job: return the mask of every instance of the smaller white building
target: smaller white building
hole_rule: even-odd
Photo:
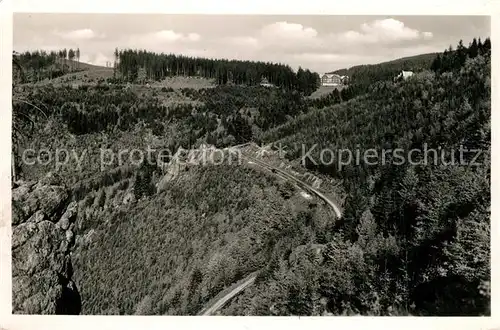
[[[401,79],[405,80],[414,75],[413,71],[405,71],[403,70],[396,78],[396,80],[400,80]]]
[[[263,77],[261,80],[260,86],[267,87],[274,87],[274,84],[270,83],[267,78]]]

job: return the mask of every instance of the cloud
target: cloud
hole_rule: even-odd
[[[292,22],[280,21],[263,26],[253,33],[246,35],[239,35],[212,40],[204,46],[217,51],[215,57],[227,57],[254,60],[285,62],[296,68],[299,66],[306,67],[316,70],[330,66],[329,70],[342,66],[349,67],[357,64],[380,62],[400,55],[405,56],[418,54],[418,50],[424,50],[428,52],[436,50],[435,46],[431,45],[430,41],[433,37],[433,33],[412,28],[400,21],[392,18],[368,21],[360,24],[357,29],[345,30],[331,33],[324,31],[320,32],[312,27]]]
[[[379,39],[394,40],[410,40],[418,38],[420,33],[418,30],[407,27],[403,22],[390,18],[391,19],[376,20],[371,23],[366,23],[362,24],[361,29],[365,35],[371,36],[375,36]]]
[[[63,32],[59,31],[55,31],[55,34],[59,36],[64,39],[75,40],[88,40],[98,38],[103,38],[106,36],[103,34],[99,34],[95,32],[91,29],[85,28],[87,29],[81,29]]]
[[[74,47],[78,46],[82,51],[82,61],[102,65],[113,58],[112,52],[115,47],[120,48],[145,49],[151,51],[214,58],[267,61],[285,63],[295,68],[300,66],[321,72],[341,67],[348,67],[359,64],[379,62],[384,60],[426,52],[440,50],[439,35],[435,37],[433,33],[424,28],[406,25],[403,21],[391,18],[372,19],[364,21],[359,20],[348,28],[331,30],[320,24],[293,21],[289,18],[266,23],[249,30],[228,28],[223,35],[210,33],[210,29],[204,30],[180,30],[175,27],[150,29],[129,33],[116,33],[116,29],[105,30],[97,27],[81,29],[60,28],[55,34],[41,34],[36,42],[32,40],[30,44],[50,45],[59,44]],[[98,32],[105,31],[106,35]]]
[[[192,32],[193,33],[180,33],[173,30],[160,30],[157,31],[139,34],[133,34],[123,38],[117,42],[117,47],[136,48],[141,48],[158,52],[174,52],[178,50],[185,49],[197,43],[203,39],[200,34]]]
[[[431,32],[423,32],[423,35],[424,39],[429,39],[433,37],[433,33]]]
[[[335,33],[326,33],[320,34],[316,29],[296,23],[281,21],[264,26],[252,35],[232,37],[225,39],[230,46],[245,48],[249,51],[255,52],[285,54],[287,55],[301,53],[346,54],[356,54],[362,51],[366,51],[365,47],[369,45],[372,49],[374,44],[396,46],[409,45],[430,40],[434,35],[430,32],[424,32],[408,27],[402,22],[391,18],[362,23],[357,30],[340,31]],[[370,51],[374,52],[383,52],[383,47],[378,48]]]
[[[146,36],[145,37],[149,39],[154,39],[161,42],[171,42],[176,41],[183,38],[182,34],[175,33],[174,31],[170,30],[163,30],[151,34]]]
[[[291,23],[284,21],[280,21],[262,27],[252,35],[229,37],[223,40],[233,47],[242,47],[242,51],[245,47],[249,51],[255,51],[259,50],[264,51],[275,51],[279,52],[294,51],[299,47],[305,49],[309,49],[317,47],[318,40],[318,33],[314,28],[305,26],[297,23]]]
[[[395,19],[389,18],[390,19],[377,20],[367,23],[363,23],[360,27],[359,31],[350,30],[348,31],[332,35],[332,39],[335,39],[341,42],[350,43],[391,43],[415,40],[428,39],[432,38],[433,34],[430,32],[421,32],[415,29],[413,29],[407,26],[402,22]]]
[[[147,43],[164,43],[187,42],[196,42],[200,40],[201,36],[196,33],[191,33],[185,34],[176,32],[172,30],[163,30],[159,31],[153,32],[143,34],[133,35],[128,39],[140,41]]]
[[[105,54],[98,52],[100,53],[94,54],[82,54],[80,58],[80,61],[86,63],[101,66],[106,66],[106,63],[109,62],[113,63],[114,59],[112,56],[106,56]]]
[[[357,29],[340,31],[332,33],[324,32],[320,33],[315,28],[292,22],[281,21],[266,25],[250,35],[242,35],[225,39],[226,44],[230,46],[231,51],[227,50],[225,52],[244,56],[249,59],[278,61],[287,63],[295,67],[301,66],[313,69],[323,68],[331,66],[330,70],[336,67],[342,66],[349,67],[357,64],[380,62],[395,56],[406,56],[418,54],[420,50],[424,52],[436,51],[436,46],[429,43],[433,37],[433,32],[420,31],[406,25],[401,21],[391,18],[363,22]]]
[[[312,38],[317,37],[318,33],[315,29],[310,27],[306,27],[300,24],[294,23],[289,23],[285,21],[277,22],[263,27],[260,32],[263,37],[268,39],[272,39],[278,41],[282,39],[295,39]]]
[[[145,34],[139,38],[144,38],[151,41],[165,42],[188,41],[198,41],[202,38],[199,34],[195,33],[191,33],[187,34],[177,33],[172,30],[161,30],[161,31]]]
[[[202,38],[201,37],[199,34],[195,33],[189,33],[187,37],[190,41],[198,41]]]

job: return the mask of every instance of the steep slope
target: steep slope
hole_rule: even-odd
[[[87,208],[85,216],[77,220],[77,228],[82,228],[82,235],[91,230],[92,243],[77,245],[73,255],[76,282],[83,297],[82,313],[87,314],[196,314],[207,301],[228,286],[252,272],[266,265],[278,242],[286,240],[299,245],[313,235],[313,231],[305,220],[306,214],[310,213],[309,201],[300,196],[294,189],[260,173],[237,165],[206,166],[190,166],[170,182],[163,192],[128,204],[114,207],[112,202],[105,202],[102,207]]]
[[[384,315],[392,313],[430,315],[489,315],[490,195],[490,52],[466,60],[461,68],[441,74],[423,72],[403,82],[375,84],[369,94],[333,107],[312,111],[267,132],[263,137],[264,141],[283,143],[290,151],[288,158],[301,159],[305,151],[312,150],[305,159],[306,167],[343,180],[348,193],[343,220],[336,229],[342,235],[328,243],[323,264],[304,264],[291,270],[285,263],[262,284],[247,291],[225,310],[229,314],[247,313],[286,314],[310,314],[316,310],[334,313],[353,313]],[[251,301],[260,301],[263,309],[245,310],[243,306],[252,305]],[[321,161],[325,149],[338,157]],[[363,158],[364,152],[371,149],[377,158]],[[293,305],[290,295],[298,295],[302,304]],[[460,149],[476,150],[465,154],[460,162]],[[403,161],[395,154],[394,150],[400,150]],[[354,157],[348,162],[348,149]],[[388,151],[384,162],[381,154]],[[355,160],[357,152],[362,156]],[[418,152],[409,154],[413,148]]]

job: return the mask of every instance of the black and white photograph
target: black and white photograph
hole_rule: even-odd
[[[12,315],[269,316],[491,316],[491,310],[491,42],[491,17],[478,15],[241,15],[106,13],[13,13],[12,70],[11,216]]]

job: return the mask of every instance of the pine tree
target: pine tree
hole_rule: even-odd
[[[478,54],[479,50],[478,48],[478,44],[476,39],[475,37],[469,47],[468,54],[469,57],[471,58],[475,58]]]
[[[65,49],[63,49],[61,53],[62,59],[62,63],[63,73],[65,70],[66,64],[67,54],[67,50]]]
[[[441,56],[439,53],[434,60],[431,65],[431,70],[435,72],[440,72],[442,64]]]
[[[114,65],[113,74],[113,78],[116,78],[116,73],[118,66],[118,62],[120,54],[120,53],[118,49],[119,48],[115,48],[114,55]]]
[[[463,40],[460,40],[457,46],[453,62],[453,68],[456,69],[460,69],[463,65],[464,64],[467,57],[467,51],[463,44]]]
[[[75,55],[75,51],[73,49],[69,49],[68,54],[68,58],[70,62],[70,66],[73,67],[73,62]]]
[[[78,64],[78,70],[80,67],[80,50],[78,47],[76,51],[76,56]]]
[[[484,51],[484,53],[490,53],[491,49],[491,42],[489,37],[487,38],[486,38],[483,45]]]

